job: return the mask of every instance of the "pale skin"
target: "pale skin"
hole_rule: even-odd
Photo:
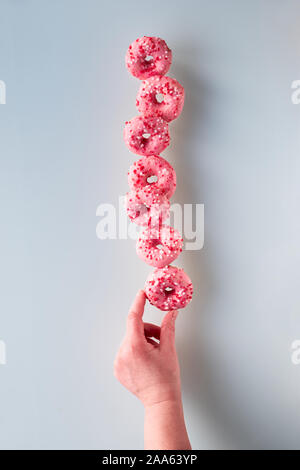
[[[163,319],[161,326],[143,322],[143,316],[146,299],[144,291],[140,290],[136,296],[128,315],[127,322],[126,334],[117,354],[114,365],[114,372],[117,379],[132,393],[138,397],[144,406],[145,411],[144,432],[144,447],[148,450],[182,450],[191,448],[185,424],[181,396],[180,370],[175,345],[175,322],[178,312],[174,311],[167,312]]]

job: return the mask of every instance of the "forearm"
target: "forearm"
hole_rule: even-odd
[[[150,405],[145,407],[144,441],[145,450],[178,450],[191,449],[191,448],[185,424],[181,398],[174,400],[168,400],[155,404]]]

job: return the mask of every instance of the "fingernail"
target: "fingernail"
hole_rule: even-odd
[[[172,313],[172,320],[174,320],[175,321],[178,315],[178,311],[176,310],[175,309]]]

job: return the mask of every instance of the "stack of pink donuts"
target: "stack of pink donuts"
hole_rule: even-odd
[[[174,169],[160,154],[170,144],[169,123],[180,115],[184,104],[184,88],[174,79],[165,75],[169,70],[172,60],[172,53],[164,40],[156,37],[149,37],[145,36],[136,40],[130,45],[126,54],[126,65],[131,74],[142,81],[137,95],[136,106],[140,114],[125,123],[124,136],[126,145],[132,152],[141,156],[130,168],[128,174],[128,182],[131,190],[126,196],[126,210],[130,220],[145,228],[138,238],[136,247],[138,256],[148,264],[156,268],[149,276],[146,281],[144,289],[147,297],[151,304],[162,310],[171,310],[183,308],[190,302],[193,292],[193,286],[191,280],[182,269],[170,265],[179,255],[182,250],[183,241],[178,231],[163,222],[169,217],[170,199],[176,190],[176,174]]]

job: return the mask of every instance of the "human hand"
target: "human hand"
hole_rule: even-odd
[[[181,400],[180,370],[175,345],[175,322],[178,312],[174,311],[168,312],[163,319],[161,327],[153,324],[143,322],[143,315],[146,298],[144,291],[140,290],[137,295],[129,312],[125,337],[117,354],[114,365],[114,372],[116,377],[121,383],[124,386],[141,400],[145,407],[147,407],[165,402],[177,402]],[[155,341],[154,338],[160,342]]]

